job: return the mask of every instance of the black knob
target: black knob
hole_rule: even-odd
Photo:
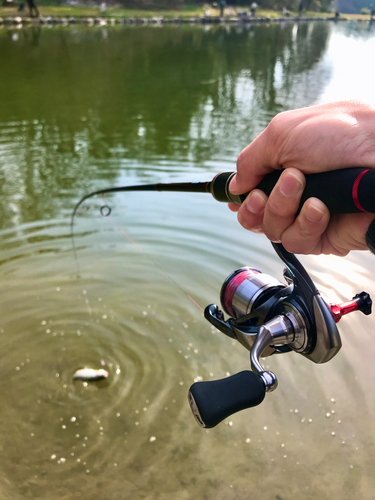
[[[367,315],[371,314],[372,310],[372,301],[369,294],[366,292],[362,292],[358,294],[356,294],[353,298],[354,301],[355,299],[358,305],[358,310],[362,312],[366,315]]]
[[[243,371],[235,375],[220,380],[194,383],[190,388],[188,398],[193,414],[197,421],[202,427],[211,428],[215,426],[230,415],[244,409],[259,405],[264,399],[266,390],[263,380],[252,371]]]

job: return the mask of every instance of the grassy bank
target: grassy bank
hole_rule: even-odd
[[[188,6],[181,10],[175,11],[155,11],[128,9],[117,7],[109,7],[102,13],[99,7],[71,6],[55,6],[38,4],[39,11],[42,16],[63,17],[111,17],[132,18],[136,17],[147,18],[157,17],[161,16],[165,18],[194,17],[200,17],[205,15],[205,9],[194,6]],[[0,17],[23,16],[28,16],[28,7],[22,12],[17,12],[17,6],[12,7],[0,7]],[[270,10],[257,9],[256,17],[261,17],[276,18],[282,16],[281,12]],[[349,19],[369,20],[369,16],[358,14],[343,14],[340,16]],[[304,12],[303,17],[325,17],[332,16],[334,14],[314,12]],[[209,8],[211,17],[219,16],[220,13],[219,9]],[[297,13],[290,12],[290,17],[296,17]]]
[[[51,16],[56,17],[64,16],[68,17],[72,16],[105,17],[124,17],[128,18],[133,17],[151,18],[157,16],[162,16],[166,18],[185,17],[200,16],[204,15],[204,9],[195,7],[185,9],[176,11],[156,11],[129,9],[125,9],[120,7],[109,7],[103,12],[101,12],[99,7],[90,6],[58,6],[44,5],[37,2],[38,8],[42,16]],[[24,12],[18,13],[17,11],[17,7],[0,7],[0,16],[2,17],[18,15],[28,15],[28,9],[26,6]],[[212,9],[212,15],[215,15],[215,9]]]

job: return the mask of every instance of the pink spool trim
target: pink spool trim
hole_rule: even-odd
[[[233,298],[239,286],[249,277],[254,274],[259,274],[259,271],[253,270],[247,269],[249,270],[244,270],[232,278],[228,284],[225,291],[224,298],[224,307],[228,312],[231,316],[235,316],[233,310],[231,306],[232,304]]]

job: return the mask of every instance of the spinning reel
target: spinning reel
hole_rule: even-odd
[[[370,314],[372,301],[366,292],[359,293],[350,301],[340,305],[333,304],[329,305],[324,301],[307,272],[297,258],[281,245],[273,243],[274,249],[286,266],[284,273],[286,285],[269,276],[251,268],[241,268],[231,274],[222,285],[221,300],[223,309],[230,317],[225,321],[223,312],[215,305],[207,306],[204,313],[207,320],[225,335],[237,340],[250,351],[251,371],[244,371],[222,380],[194,383],[189,392],[189,402],[197,422],[204,427],[213,427],[230,415],[240,410],[258,405],[263,401],[266,393],[277,388],[277,379],[275,374],[263,368],[259,358],[294,351],[317,363],[325,363],[334,357],[341,348],[341,340],[336,324],[344,314],[360,309],[366,315]],[[375,213],[375,169],[353,167],[307,175],[305,189],[302,196],[300,208],[309,197],[317,197],[324,202],[332,214],[342,214],[366,212]],[[133,191],[160,191],[210,193],[218,202],[242,204],[248,193],[233,195],[230,190],[230,184],[234,171],[217,174],[211,181],[190,183],[166,183],[113,187],[89,193],[78,202],[72,214],[71,231],[74,249],[74,219],[79,206],[87,199],[96,195]],[[283,171],[276,170],[265,177],[257,187],[269,195]],[[366,236],[367,245],[375,252],[375,219],[369,227]]]
[[[196,421],[203,427],[210,428],[215,426],[230,415],[241,410],[255,406],[262,402],[266,393],[276,389],[278,382],[275,374],[262,366],[260,358],[283,353],[294,351],[317,363],[324,363],[330,360],[337,354],[341,347],[340,335],[336,325],[343,315],[358,310],[369,316],[372,302],[366,291],[356,295],[351,301],[341,304],[327,304],[321,296],[307,272],[298,259],[281,245],[273,243],[274,249],[286,266],[284,271],[285,285],[274,278],[255,269],[244,267],[233,272],[224,282],[220,295],[222,308],[231,317],[225,321],[223,312],[214,304],[207,306],[204,313],[206,319],[219,330],[230,338],[238,340],[250,353],[251,371],[244,371],[221,380],[206,382],[198,382],[192,385],[189,392],[189,402]]]

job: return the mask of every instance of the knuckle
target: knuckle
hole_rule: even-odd
[[[281,240],[284,247],[289,253],[303,254],[304,253],[302,250],[300,245],[295,242],[291,242],[285,241],[283,239]]]
[[[282,234],[292,226],[294,222],[294,217],[287,214],[283,217],[278,211],[272,211],[267,205],[267,213],[264,220],[264,233],[266,234],[267,238],[274,242],[281,240]]]
[[[291,198],[287,199],[278,192],[275,192],[270,195],[267,205],[267,215],[271,220],[271,218],[276,221],[281,221],[287,219],[295,218],[298,208],[299,204],[299,200]]]
[[[280,130],[281,123],[283,122],[283,113],[279,113],[274,117],[272,119],[267,127],[267,131],[272,137],[272,134],[278,133]]]
[[[298,233],[298,237],[303,240],[313,238],[320,234],[320,232],[315,224],[311,224],[311,222],[308,224],[304,224],[303,222],[299,221]]]
[[[319,238],[311,239],[301,239],[297,237],[290,237],[290,234],[288,237],[284,236],[281,239],[282,244],[287,251],[291,253],[302,254],[306,255],[309,254],[320,253],[316,250],[319,242]]]
[[[279,200],[276,196],[270,197],[267,206],[269,216],[276,220],[288,218],[295,214],[295,210],[292,210],[288,203],[283,200]]]
[[[269,135],[270,139],[274,138],[274,139],[278,138],[283,131],[287,122],[289,121],[289,117],[290,113],[289,111],[285,111],[278,114],[274,117],[272,119],[266,129],[266,131]]]
[[[251,213],[244,213],[244,210],[239,210],[238,214],[237,215],[238,222],[246,229],[250,231],[255,231],[259,232],[259,229],[262,225],[262,218],[257,217],[254,215],[249,214]]]
[[[303,175],[298,172],[285,172],[281,176],[276,186],[270,195],[268,204],[271,212],[277,217],[295,217],[298,211],[301,197],[305,184],[305,179]]]
[[[237,159],[236,165],[237,167],[237,174],[241,175],[242,171],[245,169],[247,161],[246,160],[246,152],[247,148],[246,148],[242,150]]]
[[[280,232],[274,229],[275,228],[264,227],[264,233],[269,240],[273,242],[280,242],[281,240],[282,231],[280,231]]]
[[[303,253],[302,250],[308,248],[310,252],[310,250],[314,245],[317,239],[319,239],[324,231],[324,226],[318,224],[299,217],[296,221],[293,228],[293,242],[290,243],[297,245],[300,250],[299,251]]]

